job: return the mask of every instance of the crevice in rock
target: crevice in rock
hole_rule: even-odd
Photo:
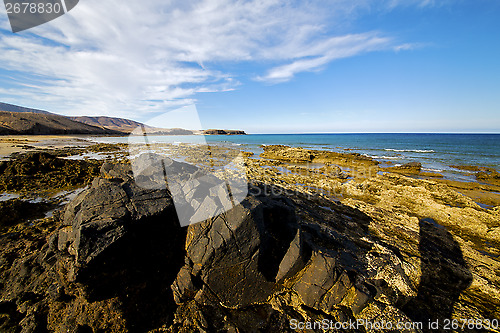
[[[172,208],[157,216],[146,218],[134,222],[125,235],[106,249],[87,266],[80,270],[76,281],[84,286],[89,301],[96,301],[118,297],[123,305],[123,312],[130,332],[142,332],[162,325],[171,321],[176,307],[170,287],[184,262],[184,245],[186,237],[186,229],[180,227]]]

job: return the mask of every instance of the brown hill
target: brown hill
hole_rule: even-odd
[[[29,112],[34,113],[51,114],[50,112],[42,110],[25,107],[11,104],[5,103],[0,102],[0,109],[1,111],[18,112]]]
[[[178,128],[162,128],[152,127],[139,122],[123,118],[110,117],[104,116],[80,116],[68,117],[54,114],[46,111],[4,103],[0,103],[0,135],[29,134],[103,134],[120,135],[129,134],[137,128],[141,127],[150,135],[242,135],[247,134],[243,131],[235,130],[229,130],[211,129],[203,131]]]
[[[89,125],[105,129],[109,129],[128,133],[132,132],[136,127],[142,126],[149,127],[141,123],[128,119],[102,116],[80,116],[76,117],[69,117],[70,119]]]
[[[101,128],[75,121],[63,116],[47,113],[21,112],[16,112],[0,111],[0,135],[53,135],[68,134],[117,135],[123,135],[124,133],[119,131]]]
[[[139,122],[127,119],[121,118],[110,117],[102,116],[81,116],[77,117],[69,117],[70,119],[90,125],[107,129],[115,130],[123,132],[130,133],[138,127],[144,128],[146,133],[150,135],[185,135],[200,134],[196,131],[183,129],[181,128],[158,128],[149,126]]]
[[[187,135],[200,134],[199,131],[189,130],[184,129],[180,128],[171,128],[167,129],[161,128],[150,128],[148,129],[147,130],[147,134],[150,135]]]

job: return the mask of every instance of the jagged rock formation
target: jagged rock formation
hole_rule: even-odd
[[[8,238],[1,239],[7,253],[17,253],[12,257],[2,258],[2,298],[7,319],[2,331],[8,332],[46,330],[57,332],[84,332],[93,330],[97,332],[143,332],[169,321],[175,308],[170,287],[182,263],[185,230],[180,228],[169,193],[165,190],[147,190],[137,187],[132,179],[130,166],[105,164],[101,170],[101,177],[96,178],[88,189],[83,192],[55,217],[61,222],[59,228],[49,236],[39,237],[32,247],[43,246],[36,251],[17,258],[19,250],[8,250],[21,242],[9,242]]]
[[[361,319],[409,323],[413,320],[449,319],[456,304],[478,318],[499,315],[498,308],[475,303],[473,298],[461,298],[462,291],[471,284],[472,274],[463,257],[461,247],[445,227],[426,217],[411,217],[380,208],[336,203],[321,197],[286,192],[280,187],[255,182],[250,185],[250,194],[240,205],[218,216],[186,228],[180,228],[169,191],[165,189],[147,189],[136,186],[129,165],[105,163],[93,184],[70,203],[56,216],[59,222],[58,228],[27,236],[19,234],[0,238],[0,244],[4,250],[1,255],[0,329],[6,332],[47,330],[51,332],[212,332],[290,332],[290,320],[311,321],[326,319],[334,322]],[[179,168],[179,177],[187,177],[183,170],[192,171],[192,167],[178,162],[168,167]],[[362,327],[352,332],[365,331]]]

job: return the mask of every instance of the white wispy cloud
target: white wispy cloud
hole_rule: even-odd
[[[329,22],[336,19],[343,20],[356,9],[370,6],[370,1],[349,1],[345,0],[327,1],[257,0],[241,1],[219,0],[184,1],[144,0],[140,1],[106,0],[108,1],[88,0],[81,2],[68,14],[49,23],[19,34],[0,33],[0,65],[6,74],[0,78],[0,98],[5,101],[42,107],[66,114],[101,114],[125,116],[135,118],[140,114],[161,111],[169,107],[193,103],[196,93],[234,90],[239,84],[237,73],[227,73],[217,70],[219,64],[228,62],[246,64],[253,62],[266,63],[269,69],[256,79],[274,83],[290,80],[298,73],[319,70],[333,60],[372,51],[388,49],[409,49],[411,44],[398,45],[391,37],[376,32],[336,35],[328,30]],[[399,5],[397,0],[386,2],[387,7]],[[8,25],[5,17],[0,23],[0,28],[5,29]],[[425,5],[429,1],[414,1],[419,5]],[[22,82],[9,79],[23,77]]]
[[[387,48],[393,41],[387,37],[380,37],[373,33],[366,33],[364,34],[348,35],[340,37],[333,37],[303,51],[303,55],[298,54],[296,58],[291,63],[275,67],[268,71],[266,75],[262,77],[258,77],[259,81],[281,82],[290,80],[296,74],[300,72],[320,70],[319,69],[333,60],[353,56],[360,53],[378,50]]]
[[[386,6],[387,4],[389,8],[389,9],[396,8],[394,7],[401,6],[410,6],[427,7],[431,6],[442,5],[447,2],[449,2],[449,0],[387,0]]]

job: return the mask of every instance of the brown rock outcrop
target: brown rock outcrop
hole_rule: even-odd
[[[393,173],[410,174],[419,174],[421,171],[422,167],[421,163],[417,162],[410,162],[399,166],[385,168],[384,171],[395,172]]]
[[[357,153],[339,153],[327,151],[316,150],[312,150],[301,148],[295,148],[283,145],[269,145],[263,146],[264,152],[259,156],[262,158],[271,159],[295,163],[317,163],[332,164],[349,167],[369,167],[378,165],[380,163],[371,158]]]

